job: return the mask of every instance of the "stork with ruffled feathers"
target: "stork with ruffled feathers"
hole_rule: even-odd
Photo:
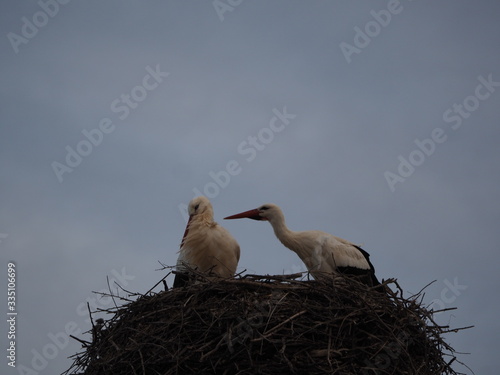
[[[174,287],[184,286],[189,282],[188,267],[209,275],[214,275],[219,277],[228,278],[234,276],[240,256],[240,248],[237,242],[227,230],[214,221],[213,216],[213,209],[209,200],[203,196],[192,198],[188,206],[189,219],[181,242],[179,254],[176,267],[177,271],[174,281]]]

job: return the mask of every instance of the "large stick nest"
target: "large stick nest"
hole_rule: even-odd
[[[432,313],[421,304],[422,292],[405,300],[401,289],[395,280],[385,281],[384,292],[377,291],[353,280],[338,278],[318,281],[296,280],[299,275],[279,276],[246,275],[229,280],[202,280],[194,285],[155,293],[150,291],[143,295],[133,294],[134,299],[120,297],[125,303],[105,311],[113,315],[109,320],[99,319],[92,323],[92,343],[82,340],[84,351],[73,356],[75,362],[64,374],[173,374],[206,373],[229,374],[399,374],[457,374],[449,365],[455,360],[454,351],[443,339],[443,334],[453,331],[434,322]]]

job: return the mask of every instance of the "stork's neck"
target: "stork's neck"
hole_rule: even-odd
[[[286,225],[284,217],[280,216],[270,221],[276,236],[285,246],[295,251],[295,232],[291,231]]]
[[[313,267],[314,263],[311,263],[311,252],[304,240],[305,239],[300,237],[306,232],[299,232],[293,231],[288,228],[285,223],[284,217],[282,216],[269,221],[273,228],[276,236],[284,246],[291,250],[295,252],[306,265],[310,269]]]

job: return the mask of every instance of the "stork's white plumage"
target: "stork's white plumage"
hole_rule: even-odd
[[[286,225],[284,216],[280,208],[274,204],[265,204],[256,209],[247,211],[224,218],[231,219],[246,218],[269,221],[272,226],[277,237],[286,247],[293,251],[299,256],[313,276],[317,277],[321,274],[327,273],[332,274],[340,273],[359,276],[362,281],[371,286],[379,285],[380,284],[375,275],[375,270],[369,259],[369,254],[358,246],[346,240],[321,231],[301,231],[297,232],[289,230]]]
[[[213,220],[213,209],[209,200],[202,195],[191,200],[188,206],[189,219],[186,228],[180,247],[179,255],[176,268],[181,272],[186,271],[186,265],[201,272],[215,275],[227,278],[233,276],[236,270],[240,256],[240,248],[237,242],[226,229],[222,227]],[[184,286],[189,279],[187,275],[177,274],[174,281],[174,287]]]

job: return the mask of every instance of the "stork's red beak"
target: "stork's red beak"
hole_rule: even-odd
[[[258,209],[254,209],[249,211],[241,212],[241,213],[226,217],[223,219],[232,219],[249,218],[255,220],[267,220],[267,219],[260,216],[259,211]]]

